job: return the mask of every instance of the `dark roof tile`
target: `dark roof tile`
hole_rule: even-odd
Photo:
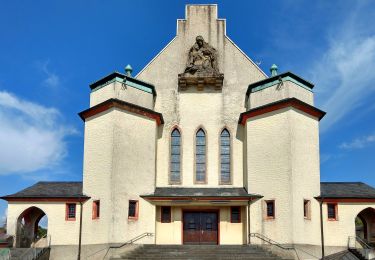
[[[152,194],[142,196],[145,197],[261,197],[260,195],[254,194],[250,194],[243,188],[168,188],[170,187],[160,188],[160,187],[155,189],[155,192]]]
[[[364,199],[375,198],[375,188],[372,187],[364,183],[360,182],[321,182],[321,197],[328,198],[366,198]]]
[[[1,198],[5,199],[14,198],[88,198],[87,196],[83,195],[82,190],[82,182],[38,182],[32,186],[13,194],[1,197]]]

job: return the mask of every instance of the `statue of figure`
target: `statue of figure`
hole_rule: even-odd
[[[184,73],[195,74],[196,72],[210,75],[214,75],[219,74],[217,63],[217,53],[216,49],[211,46],[206,42],[204,40],[202,36],[196,36],[196,42],[191,48],[188,55],[188,60],[186,68]]]

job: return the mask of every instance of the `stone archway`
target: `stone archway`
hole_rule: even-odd
[[[356,236],[366,241],[370,244],[375,246],[375,209],[370,207],[365,209],[358,213],[355,220],[355,226]]]
[[[39,238],[45,233],[47,229],[41,229],[39,223],[42,221],[47,223],[47,216],[44,211],[39,208],[35,207],[30,207],[21,213],[17,220],[16,241],[15,246],[22,248],[26,248],[30,247],[33,242]]]

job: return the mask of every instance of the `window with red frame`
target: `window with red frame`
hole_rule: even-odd
[[[171,221],[171,207],[169,206],[162,206],[161,209],[161,222],[164,223],[170,223]]]
[[[335,203],[327,203],[327,209],[328,219],[331,220],[337,220],[337,204]]]
[[[266,201],[266,218],[270,219],[274,219],[275,217],[275,201],[273,200],[269,200],[271,201]]]
[[[311,208],[310,204],[310,200],[304,200],[304,218],[306,219],[310,219],[311,217],[311,212],[310,208]]]
[[[128,214],[128,218],[131,219],[137,219],[138,217],[138,201],[134,200],[130,200],[129,203]]]
[[[238,206],[232,206],[231,209],[231,223],[241,223],[241,208]]]
[[[100,201],[98,200],[94,201],[93,202],[93,214],[92,218],[95,219],[99,219],[100,215]]]
[[[76,204],[74,203],[69,203],[67,204],[66,205],[66,220],[75,220],[76,218]]]

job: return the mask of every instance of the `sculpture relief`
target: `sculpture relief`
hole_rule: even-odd
[[[187,65],[184,72],[193,75],[198,74],[202,76],[209,75],[215,75],[219,74],[217,62],[217,53],[216,49],[211,46],[206,42],[204,40],[202,36],[196,36],[196,42],[191,48],[188,55],[188,60]]]

